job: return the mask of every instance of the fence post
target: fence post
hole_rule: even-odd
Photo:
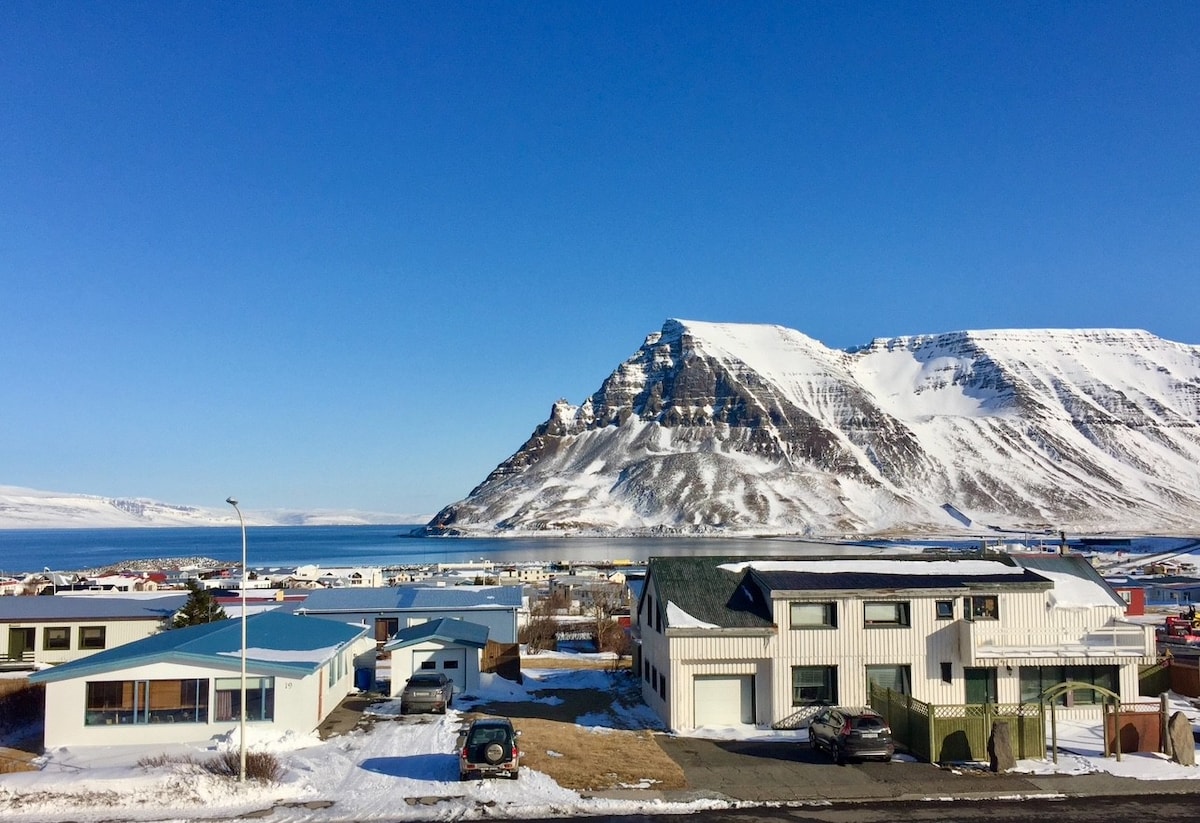
[[[1169,731],[1168,722],[1168,697],[1166,692],[1159,694],[1160,707],[1159,712],[1160,738],[1159,751],[1165,753],[1168,751],[1168,735]]]

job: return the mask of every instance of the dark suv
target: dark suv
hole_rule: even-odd
[[[882,716],[868,709],[850,709],[831,707],[822,710],[810,720],[808,730],[810,746],[816,749],[826,749],[836,763],[842,764],[851,758],[863,759],[872,758],[890,761],[895,751],[891,730]]]
[[[517,740],[520,733],[514,729],[510,721],[506,718],[484,717],[473,721],[463,737],[459,754],[460,780],[497,776],[518,780],[520,753]]]

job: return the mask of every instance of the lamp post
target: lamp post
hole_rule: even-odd
[[[241,529],[242,545],[241,592],[241,638],[240,677],[239,782],[244,783],[246,779],[246,721],[247,675],[246,671],[247,627],[246,583],[247,577],[247,543],[245,523],[236,498],[230,497],[225,501],[232,506],[237,513]]]

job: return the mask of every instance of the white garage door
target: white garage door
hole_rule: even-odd
[[[425,671],[441,672],[454,681],[458,693],[466,690],[466,650],[458,648],[436,650],[414,650],[412,656],[412,672]]]
[[[724,726],[740,724],[751,724],[755,723],[754,710],[753,675],[734,676],[728,675],[713,676],[695,676],[694,681],[694,704],[695,726]]]

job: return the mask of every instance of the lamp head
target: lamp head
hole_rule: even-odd
[[[238,501],[232,497],[228,497],[225,502],[235,507],[239,506],[238,505]]]

